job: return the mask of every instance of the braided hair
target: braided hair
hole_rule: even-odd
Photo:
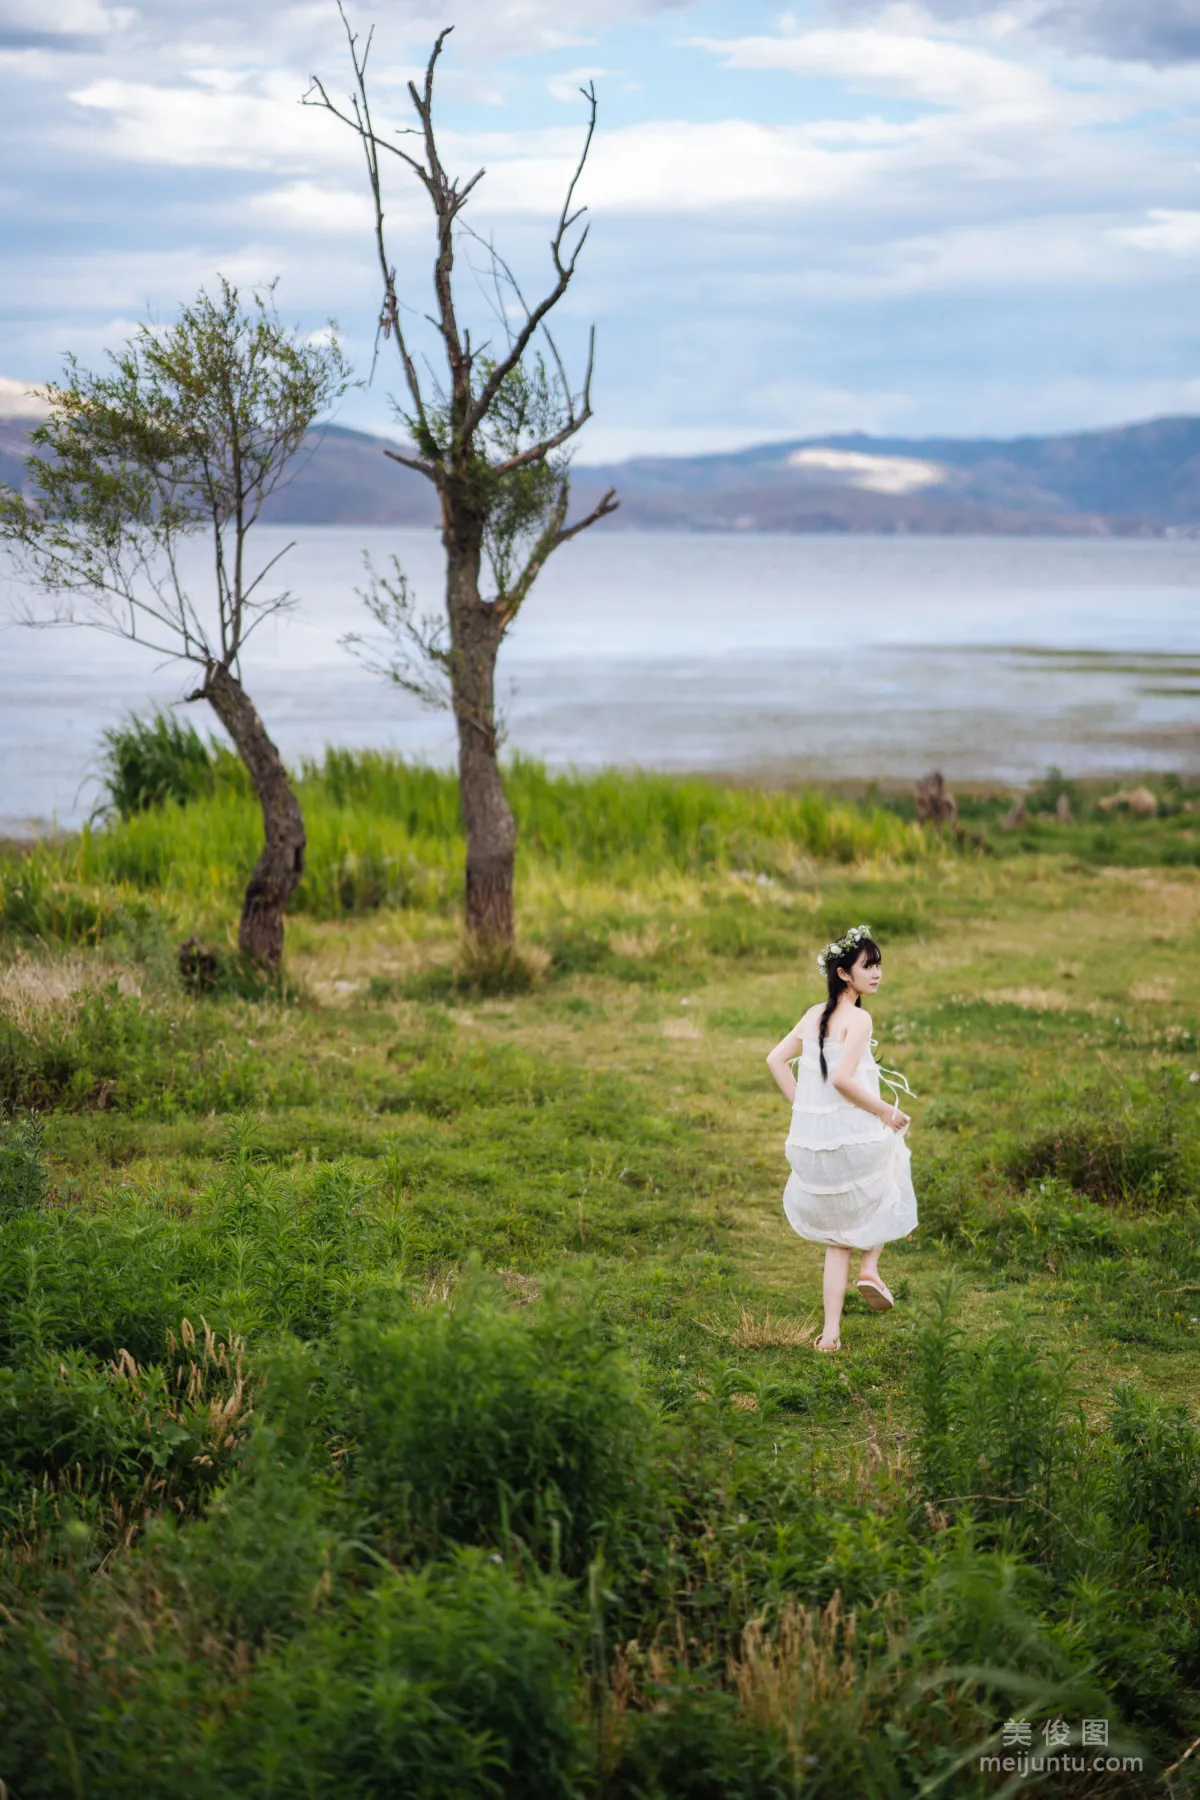
[[[819,1063],[823,1079],[829,1079],[824,1047],[828,1025],[845,988],[840,971],[850,972],[861,956],[867,968],[877,967],[881,961],[881,950],[864,927],[856,927],[841,940],[829,944],[818,960],[827,981],[827,998],[820,1017],[818,1032]],[[855,999],[855,1005],[861,1007],[861,996]]]

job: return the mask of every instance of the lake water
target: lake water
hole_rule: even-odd
[[[636,764],[800,779],[909,781],[939,766],[950,781],[1035,780],[1053,763],[1069,773],[1200,772],[1200,545],[1190,541],[866,538],[626,533],[600,527],[563,549],[545,570],[501,659],[501,692],[510,746],[562,765]],[[433,610],[441,584],[441,548],[435,533],[356,527],[260,532],[263,555],[298,537],[285,565],[302,610],[266,628],[244,662],[246,684],[287,757],[318,753],[328,744],[390,746],[409,755],[447,763],[455,753],[452,723],[357,667],[337,640],[363,623],[361,553],[368,548],[380,567],[397,552],[420,599]],[[95,806],[98,735],[127,711],[176,700],[190,687],[187,669],[91,630],[0,630],[0,832],[76,823]],[[9,619],[20,596],[0,583],[0,618]],[[191,707],[197,725],[207,732],[212,717]]]

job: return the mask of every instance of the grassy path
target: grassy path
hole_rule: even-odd
[[[736,1359],[761,1382],[812,1384],[811,1352],[791,1339],[819,1322],[821,1252],[793,1237],[780,1211],[786,1112],[763,1067],[764,1053],[818,992],[810,967],[820,920],[832,912],[901,918],[905,930],[886,944],[886,984],[876,1009],[876,1027],[887,1062],[904,1068],[919,1096],[912,1133],[919,1174],[931,1164],[964,1166],[967,1182],[998,1205],[1015,1203],[1013,1183],[1002,1174],[1005,1149],[1050,1096],[1127,1113],[1131,1078],[1200,1065],[1200,882],[1191,871],[1088,871],[1047,863],[984,863],[828,883],[801,896],[742,894],[744,942],[737,957],[713,955],[676,970],[663,952],[670,903],[627,896],[623,941],[630,978],[580,974],[526,996],[452,1003],[438,1012],[461,1045],[511,1047],[568,1070],[609,1075],[627,1084],[650,1114],[687,1123],[705,1141],[708,1178],[699,1193],[665,1155],[659,1169],[646,1157],[626,1211],[649,1189],[658,1211],[680,1225],[716,1225],[712,1248],[674,1258],[670,1332],[663,1332],[663,1270],[621,1258],[603,1271],[602,1284],[652,1362],[665,1365],[668,1344],[698,1377]],[[905,1364],[909,1322],[935,1282],[958,1269],[963,1323],[972,1338],[1009,1324],[1071,1354],[1089,1411],[1120,1381],[1137,1380],[1174,1399],[1192,1399],[1196,1329],[1182,1294],[1176,1345],[1134,1341],[1047,1264],[1034,1241],[996,1267],[926,1229],[887,1256],[903,1305],[883,1320],[848,1302],[843,1370],[853,1381],[885,1396]],[[437,934],[415,940],[369,925],[304,926],[300,967],[311,988],[344,1014],[346,1040],[368,1036],[357,1001],[379,968],[427,966],[446,951]],[[596,1254],[583,1195],[573,1261]],[[392,1014],[399,1029],[413,1029],[424,1009],[401,1003]],[[612,1171],[596,1169],[598,1188],[612,1190]],[[714,897],[691,894],[693,914]]]

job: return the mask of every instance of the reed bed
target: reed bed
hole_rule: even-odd
[[[580,881],[599,876],[616,885],[652,884],[672,873],[694,878],[733,870],[772,883],[804,878],[816,863],[922,863],[941,851],[938,841],[879,805],[854,805],[814,793],[775,793],[643,772],[553,775],[531,760],[514,758],[505,779],[518,824],[522,869],[534,881],[541,872]],[[224,756],[216,760],[212,788],[184,803],[168,798],[0,864],[0,915],[12,930],[61,942],[95,942],[152,896],[179,920],[216,918],[234,908],[261,846],[261,820],[239,766]],[[464,857],[454,776],[383,753],[330,750],[321,762],[303,764],[297,783],[308,834],[308,865],[291,910],[326,920],[392,906],[443,913],[457,903]]]

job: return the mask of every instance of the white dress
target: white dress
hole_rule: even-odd
[[[863,1249],[907,1236],[917,1225],[916,1199],[911,1177],[911,1156],[903,1134],[895,1132],[878,1117],[853,1104],[833,1085],[832,1074],[844,1046],[826,1039],[825,1052],[830,1079],[821,1077],[816,1036],[803,1038],[801,1055],[796,1062],[796,1093],[786,1151],[791,1170],[782,1201],[789,1223],[800,1236],[816,1242]],[[878,1096],[880,1071],[869,1049],[864,1049],[855,1076],[870,1093]]]

